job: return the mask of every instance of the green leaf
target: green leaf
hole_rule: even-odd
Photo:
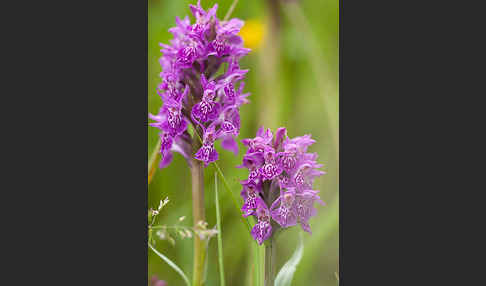
[[[290,286],[297,266],[302,258],[303,252],[303,235],[300,231],[299,239],[299,243],[291,258],[286,262],[280,270],[275,279],[275,286]]]
[[[180,274],[180,275],[184,280],[186,284],[186,285],[191,286],[189,280],[182,270],[173,262],[168,258],[161,253],[156,250],[151,244],[148,244],[149,247],[161,258],[171,267],[178,273]]]
[[[217,175],[215,172],[214,176],[215,180],[215,197],[216,215],[217,223],[218,237],[217,235],[218,243],[218,254],[220,278],[220,285],[225,286],[223,257],[222,236],[221,223],[221,219],[219,206],[218,191]]]

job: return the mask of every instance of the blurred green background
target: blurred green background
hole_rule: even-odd
[[[253,51],[240,62],[242,69],[250,69],[246,79],[245,92],[251,92],[250,103],[241,107],[241,130],[239,139],[254,137],[260,124],[275,129],[281,126],[287,127],[290,138],[310,133],[317,142],[310,148],[310,152],[317,152],[327,174],[317,178],[313,188],[321,191],[320,196],[327,206],[318,206],[318,215],[310,220],[313,235],[304,234],[305,245],[303,258],[296,271],[292,285],[337,285],[339,269],[339,192],[338,188],[339,154],[338,141],[339,19],[339,0],[322,0],[282,1],[277,5],[272,5],[274,1],[254,0],[239,0],[231,17],[238,17],[246,22],[242,36]],[[253,249],[245,229],[239,218],[242,214],[232,205],[230,196],[219,182],[222,217],[222,230],[226,285],[252,285]],[[192,226],[190,173],[184,158],[176,153],[170,167],[157,171],[148,189],[148,206],[155,209],[162,198],[169,197],[170,201],[157,219],[157,224],[174,225],[180,216],[187,216],[184,225]],[[190,14],[188,4],[195,4],[198,0],[148,0],[148,112],[156,114],[162,104],[160,97],[155,92],[161,70],[158,60],[161,55],[159,43],[167,43],[173,36],[166,30],[175,25],[175,16],[183,17]],[[219,164],[241,205],[239,180],[245,179],[248,174],[246,169],[233,168],[240,164],[245,150],[239,141],[240,152],[237,156],[216,146],[220,156]],[[188,276],[192,278],[192,239],[177,239],[175,247],[166,241],[157,241],[156,248],[178,264]],[[155,274],[170,285],[183,285],[183,281],[176,272],[148,249],[148,278]],[[277,240],[278,256],[277,270],[290,257],[296,246],[300,227],[294,227]],[[210,227],[216,224],[214,200],[214,168],[211,164],[205,170],[205,195],[206,217]],[[207,276],[206,285],[219,285],[217,254],[217,242],[214,237],[209,243]],[[206,9],[218,3],[218,17],[222,20],[233,0],[212,1],[202,0],[201,5]],[[148,157],[154,148],[157,141],[158,130],[148,126]]]

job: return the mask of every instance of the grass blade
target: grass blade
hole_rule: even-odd
[[[171,267],[178,273],[180,274],[180,275],[184,280],[187,286],[191,286],[188,278],[180,268],[173,262],[168,258],[161,253],[156,250],[151,244],[148,244],[149,247],[161,258]]]
[[[219,206],[218,189],[217,176],[218,175],[214,174],[215,184],[215,200],[216,212],[217,226],[218,234],[217,238],[218,242],[218,254],[220,278],[220,285],[225,286],[223,257],[222,237],[221,220],[221,216]]]
[[[282,267],[275,279],[275,286],[290,286],[297,266],[302,258],[303,252],[303,233],[299,231],[299,243],[295,251],[292,256]]]
[[[157,156],[159,152],[158,152],[160,148],[161,144],[161,140],[159,139],[153,151],[149,160],[148,167],[148,183],[149,185],[157,168],[157,163],[159,156]]]
[[[226,14],[223,21],[227,21],[232,13],[235,7],[238,2],[238,0],[234,0]]]
[[[219,166],[216,162],[213,162],[214,165],[219,175],[222,180],[225,187],[230,194],[232,198],[233,203],[238,210],[242,209],[241,208],[238,203],[236,198],[231,190],[228,183],[227,183],[226,179]],[[240,217],[242,221],[246,226],[249,236],[251,233],[251,227],[247,219],[243,218],[243,216],[240,216]]]

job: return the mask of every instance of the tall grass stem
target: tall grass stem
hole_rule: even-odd
[[[220,280],[220,284],[221,286],[225,286],[224,264],[223,261],[224,256],[223,255],[222,236],[221,219],[221,215],[219,206],[218,189],[218,184],[217,175],[215,172],[214,176],[215,184],[215,196],[216,216],[217,222],[218,238],[217,236],[218,244],[218,256],[219,266]]]

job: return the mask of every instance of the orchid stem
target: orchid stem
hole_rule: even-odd
[[[267,241],[265,244],[265,276],[264,285],[267,286],[274,286],[274,284],[276,273],[276,248],[275,237],[272,235]]]
[[[273,221],[272,226],[273,232],[269,239],[265,243],[265,250],[264,254],[265,256],[264,261],[265,259],[264,273],[265,271],[264,278],[264,286],[274,286],[274,282],[276,274],[276,238],[277,234],[280,229]],[[270,187],[265,188],[264,192],[266,196],[265,203],[268,205],[270,205],[277,199],[279,191],[274,187],[268,186]]]
[[[193,219],[195,229],[200,221],[205,221],[204,194],[204,172],[202,162],[193,158],[191,166],[192,188]],[[193,286],[198,286],[203,285],[204,268],[206,251],[205,242],[197,234],[194,237],[193,262]],[[194,148],[197,151],[199,143],[195,141]]]

